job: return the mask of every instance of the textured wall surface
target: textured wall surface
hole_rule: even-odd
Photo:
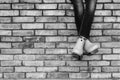
[[[71,51],[77,39],[77,32],[75,24],[74,17],[73,8],[71,2],[68,0],[0,0],[0,56],[0,80],[120,80],[120,24],[120,0],[98,0],[97,3],[97,9],[96,7],[94,22],[92,27],[91,34],[90,32],[92,42],[100,44],[100,48],[98,53],[94,55],[90,56],[85,54],[82,60],[79,60],[71,55]]]

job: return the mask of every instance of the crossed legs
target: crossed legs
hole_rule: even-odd
[[[73,53],[77,53],[77,54],[81,55],[83,54],[83,50],[84,48],[86,52],[91,53],[98,49],[98,45],[96,45],[92,43],[89,41],[90,35],[91,26],[93,21],[95,9],[96,7],[96,0],[85,0],[85,8],[84,10],[84,5],[83,0],[72,0],[73,5],[74,9],[75,17],[75,21],[79,37],[79,39],[78,39],[76,44],[73,50]]]
[[[78,35],[79,35],[83,36],[87,38],[91,37],[89,36],[91,28],[92,22],[93,22],[94,14],[96,6],[96,0],[85,0],[86,9],[85,7],[84,9],[84,5],[83,0],[72,0],[73,5],[74,9],[75,17],[75,21],[78,33]]]

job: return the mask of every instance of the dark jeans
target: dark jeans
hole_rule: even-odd
[[[87,38],[91,37],[90,36],[89,33],[90,35],[91,26],[93,21],[95,9],[96,8],[96,4],[97,0],[85,0],[85,10],[84,7],[83,0],[71,0],[71,1],[73,4],[75,16],[75,21],[78,33],[78,35],[83,36]]]

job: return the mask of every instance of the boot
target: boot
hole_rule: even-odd
[[[77,41],[74,48],[73,49],[72,53],[75,54],[79,55],[80,57],[83,53],[83,49],[85,41],[85,38],[84,37],[80,37]]]
[[[85,45],[84,48],[86,52],[90,54],[94,54],[98,52],[98,50],[99,46],[97,44],[91,43],[88,39],[85,41]]]

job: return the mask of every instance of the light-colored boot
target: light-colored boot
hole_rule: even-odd
[[[79,55],[80,57],[83,53],[83,48],[84,50],[83,46],[84,48],[85,38],[80,36],[77,41],[74,48],[73,49],[72,53],[75,54]]]
[[[96,44],[91,42],[87,39],[85,42],[85,44],[84,48],[87,53],[94,54],[98,52],[98,50],[99,46]]]

